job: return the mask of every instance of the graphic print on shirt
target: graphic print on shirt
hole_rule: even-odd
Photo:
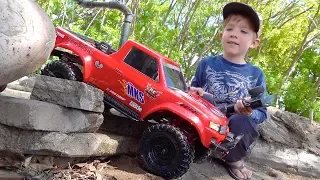
[[[206,83],[203,88],[206,92],[213,94],[217,102],[222,102],[229,101],[234,102],[239,99],[242,98],[249,96],[248,93],[248,89],[252,88],[256,85],[257,81],[253,76],[247,76],[247,77],[241,74],[236,72],[226,71],[218,72],[214,70],[209,66],[207,66],[206,71]]]

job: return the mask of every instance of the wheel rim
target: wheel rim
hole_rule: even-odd
[[[150,148],[150,154],[153,160],[156,164],[163,165],[167,165],[172,163],[176,157],[177,153],[176,152],[176,148],[174,144],[171,139],[165,136],[160,136],[162,135],[155,137],[152,140]]]

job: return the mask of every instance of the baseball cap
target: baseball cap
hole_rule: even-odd
[[[227,4],[226,4],[223,9],[223,18],[226,19],[227,19],[229,15],[235,14],[239,14],[247,16],[252,22],[253,23],[255,32],[259,35],[260,34],[261,24],[262,19],[261,19],[259,14],[256,10],[249,6],[243,3],[237,2],[232,2]]]

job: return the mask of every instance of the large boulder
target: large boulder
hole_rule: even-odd
[[[33,99],[60,105],[71,108],[102,113],[104,110],[104,102],[103,104],[104,93],[103,91],[87,84],[80,82],[63,79],[56,78],[47,76],[37,75],[35,81],[34,86],[32,91],[30,99]]]
[[[114,135],[109,134],[91,133],[73,133],[67,134],[56,132],[31,131],[23,130],[3,125],[0,124],[0,150],[9,150],[17,153],[37,155],[57,156],[70,157],[83,157],[106,156],[110,156],[120,154],[134,154],[137,150],[137,140],[130,138]]]
[[[91,112],[68,108],[58,105],[40,101],[35,100],[31,100],[19,98],[0,96],[0,107],[1,111],[0,116],[0,124],[2,124],[28,130],[34,130],[49,131],[69,133],[72,132],[96,132],[99,128],[103,121],[103,115],[100,113]]]
[[[259,131],[263,140],[271,143],[280,144],[290,148],[294,148],[305,149],[319,156],[320,156],[320,127],[312,125],[310,119],[300,116],[296,114],[280,110],[271,106],[268,110],[268,119],[259,127]]]
[[[268,118],[264,123],[260,125],[259,130],[261,137],[257,142],[248,158],[250,162],[269,166],[275,169],[294,174],[306,176],[320,177],[320,127],[313,125],[309,119],[299,116],[296,114],[280,110],[273,107],[268,107]]]
[[[269,143],[269,144],[262,141],[258,141],[252,152],[249,157],[250,161],[257,164],[261,164],[266,165],[275,169],[290,173],[299,175],[306,176],[320,177],[320,157],[303,149],[289,148],[282,145]]]
[[[55,29],[47,14],[32,0],[5,0],[0,2],[0,10],[1,14],[0,23],[1,26],[0,31],[0,45],[1,49],[0,58],[0,86],[4,85],[31,73],[43,65],[49,56],[54,46],[55,40]]]

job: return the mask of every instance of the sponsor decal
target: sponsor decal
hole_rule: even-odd
[[[153,87],[149,84],[148,84],[145,90],[146,93],[148,97],[151,97],[149,98],[154,99],[161,94],[163,93],[161,92],[159,92]]]
[[[68,41],[73,44],[77,46],[81,49],[85,51],[89,54],[93,54],[94,50],[95,52],[94,48],[92,48],[82,42],[71,37],[68,37]]]
[[[103,64],[99,61],[97,61],[99,60],[95,61],[95,64],[96,68],[101,69],[103,68]]]
[[[62,38],[63,38],[65,37],[66,36],[58,31],[56,31],[56,35]]]
[[[141,103],[142,104],[146,103],[145,102],[144,97],[144,93],[138,89],[130,82],[128,82],[124,80],[120,81],[120,82],[123,87],[124,93],[129,96],[129,97],[134,99]]]
[[[119,99],[123,101],[127,100],[126,99],[118,94],[112,90],[108,88],[106,90],[110,92],[110,93],[114,95]]]
[[[132,101],[130,101],[129,105],[135,109],[140,112],[142,111],[142,108],[136,103]]]

